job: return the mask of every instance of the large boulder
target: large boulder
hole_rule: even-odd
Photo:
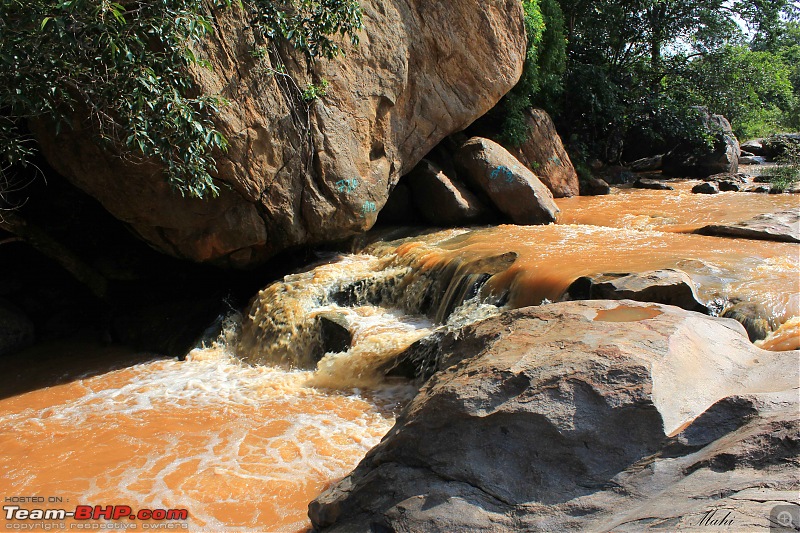
[[[170,189],[159,166],[152,163],[131,164],[131,156],[116,154],[95,144],[92,133],[81,128],[56,135],[41,123],[36,128],[44,155],[56,170],[101,202],[106,209],[154,247],[170,255],[195,261],[245,267],[259,263],[288,247],[339,239],[371,228],[393,187],[445,136],[463,129],[491,108],[519,79],[525,57],[526,40],[521,5],[517,0],[456,0],[449,2],[369,0],[362,3],[364,24],[359,46],[345,46],[346,56],[332,61],[320,61],[309,70],[300,55],[277,45],[266,57],[253,57],[260,45],[252,34],[249,16],[240,7],[220,8],[214,14],[215,32],[199,52],[213,68],[196,70],[195,77],[202,91],[223,96],[230,101],[213,119],[231,144],[227,153],[217,155],[217,179],[222,191],[218,198],[199,200],[181,197]],[[329,83],[325,95],[305,104],[297,88],[324,79]]]
[[[522,164],[502,146],[488,139],[476,137],[464,143],[459,149],[454,159],[459,176],[472,185],[476,189],[482,190],[495,206],[516,224],[544,224],[555,222],[559,209],[554,202],[552,193],[538,178],[534,173]]]
[[[526,122],[530,130],[530,135],[526,141],[518,147],[511,147],[509,151],[523,164],[536,173],[537,177],[546,185],[556,198],[574,196],[579,194],[578,176],[557,132],[551,117],[542,109],[532,109],[527,112]]]
[[[763,140],[763,155],[770,160],[775,160],[795,154],[800,153],[800,133],[783,133],[773,135]]]
[[[748,152],[754,156],[765,156],[765,152],[763,144],[764,139],[759,138],[747,141],[740,145],[741,150]]]
[[[446,368],[431,378],[382,442],[372,450],[351,475],[331,487],[308,506],[313,525],[321,531],[424,531],[428,532],[601,531],[684,530],[733,518],[731,530],[768,531],[770,510],[777,504],[793,501],[800,486],[796,473],[799,445],[797,412],[798,352],[768,352],[752,346],[738,322],[710,317],[668,306],[621,301],[565,302],[509,312],[445,336],[441,343],[439,363]]]
[[[430,224],[447,226],[466,225],[477,222],[487,216],[488,211],[481,201],[460,182],[452,180],[433,162],[423,159],[409,175],[407,179],[412,192],[413,201],[420,212]]]
[[[702,178],[713,174],[722,173],[735,174],[738,170],[738,160],[740,152],[739,144],[727,119],[721,115],[712,115],[706,109],[698,108],[701,134],[695,140],[683,142],[663,157],[662,168],[664,173],[672,176],[683,177],[698,177]],[[706,144],[704,138],[709,134],[713,139],[711,146]]]

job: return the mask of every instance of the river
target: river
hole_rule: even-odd
[[[314,265],[260,291],[245,317],[229,316],[218,339],[210,339],[181,361],[109,346],[77,342],[43,346],[3,361],[6,384],[0,403],[0,497],[59,497],[63,502],[42,504],[45,508],[124,504],[136,509],[187,509],[189,518],[174,525],[208,531],[303,531],[308,527],[307,504],[330,483],[346,475],[389,430],[402,407],[416,392],[415,384],[402,377],[385,377],[400,352],[435,331],[460,326],[506,309],[557,300],[576,277],[603,272],[633,272],[676,267],[690,274],[703,301],[722,305],[733,297],[761,303],[779,332],[761,343],[767,349],[797,349],[800,338],[800,244],[698,236],[689,232],[709,223],[741,221],[761,213],[798,208],[798,196],[734,193],[709,196],[690,194],[691,183],[679,183],[676,191],[621,190],[610,196],[562,199],[559,224],[547,226],[503,226],[430,232],[411,237],[375,239],[356,253],[324,256]],[[345,325],[351,336],[343,350],[329,352],[319,322],[326,317]],[[158,523],[128,520],[121,525],[143,528]]]

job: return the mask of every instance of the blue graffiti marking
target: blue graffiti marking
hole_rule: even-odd
[[[377,207],[375,203],[370,201],[365,201],[362,207],[362,216],[365,217],[369,214],[377,212]]]
[[[340,180],[336,182],[336,188],[338,192],[343,193],[350,193],[355,191],[359,185],[359,182],[357,178],[347,179]]]
[[[513,173],[510,169],[505,166],[501,166],[495,169],[494,169],[490,176],[490,180],[495,180],[502,176],[505,178],[506,183],[513,183]]]

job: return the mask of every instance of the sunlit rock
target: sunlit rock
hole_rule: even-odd
[[[725,508],[740,530],[769,529],[769,509],[791,500],[800,486],[795,472],[798,453],[798,352],[767,352],[752,346],[740,324],[667,306],[626,301],[563,302],[509,312],[454,333],[442,340],[440,358],[443,370],[432,377],[386,437],[349,476],[318,497],[309,507],[312,523],[322,531],[636,531],[657,526],[675,530],[695,528],[715,510]]]

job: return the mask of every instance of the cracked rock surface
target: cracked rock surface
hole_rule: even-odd
[[[440,343],[440,371],[431,378],[385,438],[348,477],[331,487],[309,506],[313,526],[322,531],[583,531],[702,530],[708,522],[733,520],[730,530],[769,530],[770,510],[777,504],[797,501],[798,481],[798,351],[767,352],[751,345],[741,324],[661,304],[598,300],[560,303],[511,311],[450,334]]]

